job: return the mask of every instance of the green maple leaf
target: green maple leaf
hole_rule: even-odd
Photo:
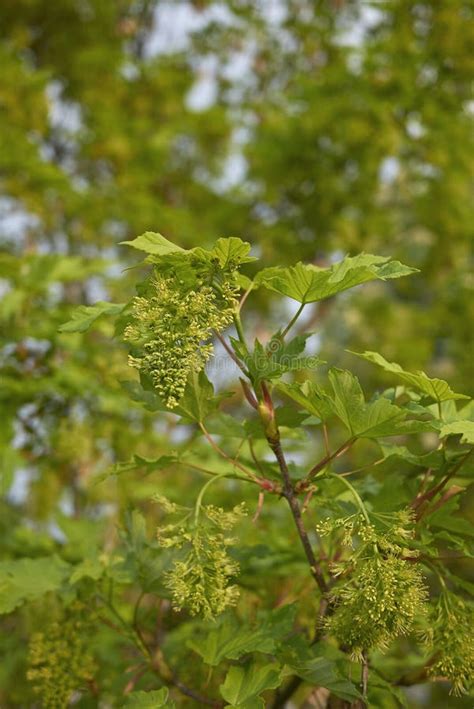
[[[298,263],[294,266],[288,267],[274,267],[261,270],[255,280],[256,284],[285,295],[303,304],[319,301],[337,294],[355,286],[377,279],[382,280],[397,278],[417,272],[417,270],[386,258],[367,254],[361,254],[354,257],[347,257],[342,261],[328,268],[322,268],[309,264]]]
[[[59,332],[63,333],[84,332],[88,330],[97,319],[104,315],[117,315],[121,313],[126,305],[122,304],[117,304],[100,301],[90,306],[80,306],[73,311],[71,319],[58,328]]]
[[[418,420],[405,420],[409,412],[392,404],[387,398],[381,397],[367,404],[358,380],[353,374],[345,370],[333,368],[329,373],[329,378],[333,392],[329,395],[333,411],[349,430],[352,436],[359,438],[374,438],[398,435],[404,433],[412,433],[435,429],[432,423]]]
[[[159,233],[151,232],[146,232],[132,240],[120,242],[123,245],[127,245],[151,255],[162,256],[178,252],[184,253],[185,250],[169,241]]]
[[[376,364],[381,367],[386,371],[394,374],[406,384],[420,391],[431,398],[439,402],[456,399],[470,399],[465,395],[456,393],[451,389],[446,381],[436,378],[430,378],[422,371],[418,371],[414,373],[405,371],[399,364],[387,361],[383,356],[375,352],[367,351],[363,353],[350,352],[353,354],[372,363]]]
[[[220,687],[221,696],[235,709],[251,709],[264,704],[258,702],[259,695],[266,690],[277,688],[281,683],[281,667],[276,663],[271,663],[261,666],[251,664],[246,667],[233,666],[229,669],[224,682]]]

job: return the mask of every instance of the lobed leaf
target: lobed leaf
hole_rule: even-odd
[[[130,461],[116,463],[103,473],[95,478],[95,484],[100,483],[112,476],[119,476],[124,473],[136,470],[145,470],[147,475],[156,471],[161,470],[178,461],[178,456],[174,454],[164,455],[155,459],[151,459],[135,454]]]
[[[324,363],[317,355],[302,355],[306,342],[310,334],[298,336],[289,342],[284,341],[280,335],[275,335],[265,347],[256,338],[253,350],[250,354],[238,340],[230,338],[234,349],[247,368],[254,383],[257,384],[263,380],[277,379],[287,372],[314,368]]]
[[[26,558],[0,562],[0,614],[9,613],[25,602],[33,600],[49,592],[58,590],[66,579],[70,572],[71,566],[54,554],[53,556],[38,558]]]
[[[420,467],[438,469],[444,464],[445,460],[444,451],[440,450],[433,451],[423,454],[414,454],[409,449],[404,446],[382,442],[379,443],[384,459],[396,458],[402,460],[412,465]]]
[[[361,695],[352,682],[343,675],[335,661],[325,657],[316,657],[312,659],[290,665],[293,672],[311,685],[323,687],[329,690],[337,696],[347,701],[352,702],[361,699]]]
[[[235,660],[249,652],[272,653],[275,649],[277,644],[291,631],[297,607],[293,604],[288,604],[269,613],[266,620],[254,628],[247,625],[240,626],[236,618],[232,616],[223,619],[220,626],[208,634],[203,642],[189,641],[188,646],[201,656],[205,663],[215,667],[225,658]]]
[[[103,576],[106,568],[104,562],[96,555],[85,559],[76,566],[69,580],[72,585],[85,578],[89,578],[95,580],[97,580]]]
[[[126,701],[121,706],[127,709],[159,709],[164,706],[168,709],[174,709],[175,705],[175,702],[169,699],[169,693],[168,688],[164,687],[160,689],[148,692],[142,691],[133,692],[128,695]]]
[[[252,246],[247,242],[242,241],[239,237],[230,237],[228,238],[219,238],[213,248],[209,253],[218,259],[220,267],[225,270],[234,266],[255,261],[257,258],[248,255]]]
[[[298,263],[294,266],[286,267],[273,267],[264,269],[258,273],[255,280],[256,284],[285,295],[303,304],[319,301],[337,294],[353,287],[376,279],[381,280],[392,279],[416,273],[417,269],[406,266],[397,261],[391,261],[387,258],[364,253],[354,257],[347,257],[342,261],[328,268],[323,268],[310,264]]]
[[[281,682],[281,667],[276,663],[270,663],[263,666],[258,666],[254,664],[247,665],[246,667],[233,666],[229,669],[224,682],[220,687],[221,696],[235,709],[252,709],[258,705],[256,701],[261,693],[269,689],[274,689],[280,686]]]
[[[417,389],[436,401],[441,402],[449,400],[464,399],[469,399],[470,397],[455,392],[451,389],[446,381],[440,379],[428,377],[423,371],[418,371],[414,373],[405,371],[399,364],[387,361],[383,356],[375,352],[367,351],[363,353],[350,352],[353,354],[372,363],[376,364],[381,367],[386,371],[394,374],[406,384]]]
[[[306,411],[322,421],[324,421],[332,415],[333,411],[330,401],[325,391],[315,383],[308,380],[301,384],[297,383],[288,384],[281,382],[276,383],[276,388],[298,404]]]
[[[97,319],[104,315],[117,315],[121,313],[126,306],[123,304],[117,304],[100,301],[90,306],[80,306],[74,311],[70,320],[63,324],[58,329],[60,333],[86,332]]]
[[[374,438],[427,431],[436,429],[431,422],[413,420],[405,421],[408,411],[397,407],[384,397],[378,398],[371,402],[366,403],[358,380],[350,371],[333,368],[329,371],[329,378],[334,393],[330,396],[334,413],[338,416],[354,437],[361,438]]]
[[[123,245],[127,245],[151,255],[157,255],[159,256],[166,255],[177,252],[184,252],[185,250],[169,241],[159,233],[151,232],[146,232],[132,240],[120,242]]]
[[[461,443],[466,443],[474,445],[474,422],[467,420],[461,420],[446,424],[441,428],[440,435],[442,437],[453,435],[461,435]]]
[[[217,411],[221,401],[229,396],[228,392],[215,395],[213,386],[202,369],[197,376],[194,372],[188,382],[184,393],[177,406],[171,410],[172,412],[180,415],[184,421],[197,423],[201,423],[211,414]]]

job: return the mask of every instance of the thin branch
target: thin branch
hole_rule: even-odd
[[[226,351],[227,353],[234,362],[239,369],[248,377],[249,373],[245,366],[237,356],[232,349],[223,336],[216,330],[214,330],[214,334]]]
[[[276,422],[274,406],[270,392],[265,381],[261,380],[260,387],[264,400],[260,402],[259,411],[267,441],[277,460],[283,482],[282,494],[288,502],[306,557],[309,563],[312,576],[323,595],[327,592],[328,588],[321,569],[316,559],[303,522],[301,510],[295,489],[292,484],[290,475],[281,444],[279,428]]]
[[[347,471],[342,473],[338,473],[338,477],[344,477],[358,473],[363,471],[377,466],[385,462],[386,458],[383,457],[373,462],[355,469]]]
[[[271,480],[260,478],[234,458],[232,458],[223,450],[217,444],[201,422],[199,425],[203,434],[215,451],[232,465],[245,474],[245,477],[238,476],[238,480],[243,480],[248,482],[252,482],[260,486],[262,489],[271,493],[281,494],[281,489],[279,484]]]
[[[410,505],[412,509],[416,511],[418,520],[419,520],[425,515],[428,510],[428,506],[421,510],[419,509],[425,502],[429,503],[446,485],[455,475],[473,452],[474,448],[471,448],[444,477],[438,484],[421,495],[417,495]]]
[[[193,699],[197,702],[209,706],[215,707],[219,709],[224,706],[224,702],[217,700],[213,700],[188,687],[175,677],[173,677],[171,684],[177,688],[180,692],[180,693]]]
[[[350,449],[357,439],[355,438],[351,438],[341,445],[336,451],[331,454],[327,455],[316,464],[303,479],[298,482],[296,489],[297,492],[304,492],[307,490],[311,480],[333,460],[337,459]]]
[[[315,477],[328,463],[337,458],[341,456],[350,449],[357,439],[351,438],[340,446],[334,453],[330,454],[324,458],[310,470],[307,477],[310,478]]]
[[[167,685],[176,687],[183,695],[188,696],[205,705],[220,708],[224,706],[223,702],[210,699],[204,696],[183,684],[167,664],[160,649],[156,649],[153,653],[143,640],[139,631],[134,627],[130,627],[110,601],[102,596],[98,596],[104,604],[114,615],[120,622],[123,627],[129,641],[134,644],[146,660],[150,669]],[[135,605],[133,622],[135,627],[137,619],[139,604],[144,594],[143,592]],[[115,626],[104,618],[102,619],[105,623],[121,634],[120,629]]]
[[[149,652],[148,648],[142,641],[140,637],[136,632],[134,628],[127,623],[114,606],[112,601],[98,593],[98,597],[107,609],[112,613],[122,626],[123,630],[120,634],[127,638],[140,652],[146,656],[148,656]],[[108,621],[107,625],[114,628],[117,632],[120,632],[118,628]],[[103,622],[105,622],[106,618],[102,618]]]
[[[239,378],[243,391],[245,397],[248,403],[256,410],[258,410],[258,402],[256,398],[250,388],[247,382],[241,378]]]
[[[180,464],[208,475],[214,476],[215,477],[221,474],[190,462],[183,460],[179,460]],[[235,479],[243,480],[242,475],[235,474]],[[256,482],[252,480],[248,480],[250,482]],[[229,473],[228,478],[232,477]]]
[[[237,468],[244,473],[247,478],[256,479],[256,477],[253,472],[248,469],[238,461],[232,458],[222,449],[219,446],[214,440],[205,427],[203,423],[199,423],[199,426],[202,432],[206,439],[214,450],[222,457],[228,461],[233,466]]]
[[[301,509],[303,515],[306,511],[308,507],[316,488],[310,488],[305,497],[303,502],[302,511]]]
[[[145,591],[142,591],[138,597],[134,607],[133,616],[132,626],[136,634],[139,638],[144,647],[147,649],[148,653],[151,653],[147,643],[144,638],[138,622],[139,614],[140,604],[143,599],[145,595]]]
[[[263,476],[264,472],[260,462],[257,457],[255,451],[252,439],[250,436],[248,439],[249,450],[256,466],[259,470]]]
[[[131,641],[130,634],[126,632],[116,625],[108,619],[100,615],[98,617],[99,621],[105,625],[110,628],[130,642]]]
[[[283,494],[290,507],[301,542],[310,567],[312,576],[323,595],[327,593],[328,587],[323,575],[322,571],[316,559],[303,522],[299,502],[292,485],[290,475],[281,445],[279,440],[271,440],[268,441],[274,453],[278,463],[283,480]]]
[[[123,690],[123,694],[126,695],[132,692],[140,678],[149,670],[148,664],[143,664],[132,677],[127,684]]]

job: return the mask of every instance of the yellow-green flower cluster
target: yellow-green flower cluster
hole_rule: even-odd
[[[179,556],[173,563],[171,570],[166,574],[165,584],[171,593],[173,606],[176,610],[187,608],[192,615],[201,615],[207,619],[213,618],[228,608],[236,604],[239,594],[238,587],[230,582],[239,572],[239,564],[229,556],[228,547],[235,543],[235,539],[226,535],[246,513],[243,505],[238,505],[229,512],[213,506],[203,506],[200,521],[189,524],[185,522],[163,527],[158,530],[158,538],[162,546],[179,549]]]
[[[372,514],[380,522],[377,530],[374,524],[367,520],[360,511],[347,517],[329,518],[319,521],[316,525],[317,532],[322,536],[327,536],[333,533],[342,533],[341,542],[344,546],[354,548],[354,541],[356,537],[362,544],[376,543],[381,550],[399,553],[402,546],[404,556],[414,555],[408,548],[404,548],[406,543],[414,537],[414,520],[412,511],[403,509],[393,513],[381,514]]]
[[[129,364],[150,377],[158,393],[170,409],[176,407],[183,394],[190,373],[200,371],[214,351],[210,341],[213,330],[220,331],[231,323],[236,289],[225,280],[219,287],[219,293],[199,279],[190,287],[176,277],[165,277],[158,274],[150,280],[146,293],[132,300],[132,322],[125,328],[124,336],[134,347],[134,352],[129,357]]]
[[[437,603],[430,621],[430,631],[428,635],[428,648],[435,653],[434,662],[429,665],[429,672],[430,676],[447,678],[452,684],[452,693],[458,696],[468,691],[474,681],[474,609],[472,605],[451,593],[444,591]]]
[[[409,526],[410,518],[408,513],[402,512],[395,515],[386,516],[384,532],[380,531],[360,514],[337,520],[325,520],[318,525],[318,531],[322,536],[335,532],[342,532],[342,543],[352,550],[348,558],[332,568],[335,574],[349,579],[336,587],[332,594],[334,612],[327,621],[328,629],[342,645],[348,648],[355,659],[361,659],[363,652],[372,649],[385,650],[394,639],[410,632],[417,617],[425,613],[427,593],[424,581],[418,566],[407,558],[417,556],[415,552],[406,546],[413,533]]]
[[[34,634],[30,639],[27,677],[41,701],[41,706],[47,709],[64,709],[69,706],[72,694],[76,691],[87,688],[87,683],[92,680],[95,670],[94,658],[88,649],[90,638],[90,622],[84,618],[84,607],[80,604],[75,604],[65,612],[65,617],[50,624],[44,632]]]
[[[385,650],[395,638],[409,633],[417,616],[424,613],[427,594],[423,578],[417,566],[391,554],[385,557],[377,553],[368,558],[360,559],[349,582],[336,589],[332,594],[336,607],[328,622],[328,628],[341,644],[348,648],[355,659],[361,659],[363,652],[372,649]]]

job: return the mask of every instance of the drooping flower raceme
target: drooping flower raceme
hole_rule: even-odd
[[[350,582],[334,592],[336,609],[328,624],[331,631],[341,644],[349,648],[353,657],[360,660],[364,651],[375,648],[383,650],[398,636],[405,635],[410,631],[417,616],[423,612],[426,592],[422,576],[417,566],[393,555],[389,555],[384,558],[378,555],[360,560],[355,573]]]
[[[417,617],[425,613],[427,593],[423,577],[417,564],[407,560],[415,554],[405,546],[412,532],[401,526],[399,517],[404,517],[398,514],[389,528],[381,534],[358,514],[332,523],[322,522],[318,527],[319,534],[329,534],[334,529],[343,531],[342,542],[353,549],[353,534],[359,538],[359,543],[346,561],[334,568],[342,576],[349,575],[349,580],[336,587],[332,594],[334,612],[327,622],[328,629],[342,645],[349,649],[354,659],[361,660],[364,652],[373,649],[385,650],[394,639],[410,632]]]
[[[32,636],[29,646],[27,679],[33,684],[34,690],[41,700],[41,706],[47,709],[62,709],[70,704],[71,697],[74,691],[87,688],[87,683],[92,681],[96,669],[94,660],[89,648],[91,640],[94,617],[81,603],[75,602],[62,612],[62,617],[49,624],[44,632],[37,633]]]
[[[430,675],[434,677],[439,676],[447,678],[452,684],[452,694],[460,695],[468,691],[474,681],[474,638],[473,634],[474,620],[474,608],[470,603],[449,592],[444,591],[441,595],[429,620],[429,631],[426,638],[429,651],[434,652],[434,662],[430,663],[428,670]]]
[[[134,351],[129,357],[129,364],[150,377],[158,393],[169,408],[174,408],[182,397],[190,373],[200,371],[214,351],[210,341],[213,330],[220,331],[231,323],[236,291],[229,282],[222,282],[219,294],[200,280],[188,287],[175,276],[168,277],[158,274],[149,280],[146,292],[132,300],[132,322],[125,328],[124,338],[134,345]]]
[[[183,518],[182,522],[161,527],[158,531],[158,539],[163,548],[173,548],[178,550],[178,554],[165,578],[165,584],[171,593],[173,606],[177,611],[186,607],[193,616],[199,614],[208,619],[214,618],[227,608],[235,605],[238,599],[239,591],[236,585],[231,583],[231,579],[236,576],[239,570],[239,564],[228,554],[228,547],[235,543],[235,539],[227,534],[246,513],[244,506],[241,504],[228,511],[210,505],[202,507],[199,520],[188,523],[189,514]],[[159,501],[165,511],[173,513],[173,509]]]

